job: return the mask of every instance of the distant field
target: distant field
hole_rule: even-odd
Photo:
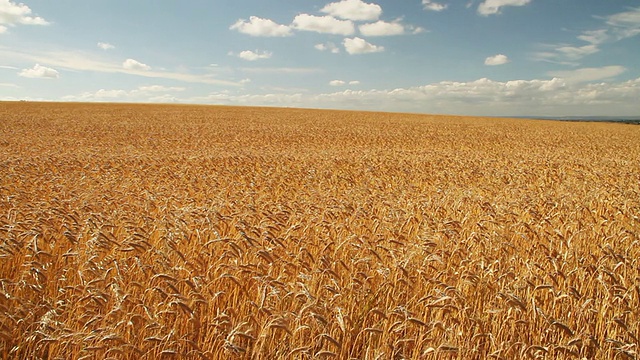
[[[26,103],[0,103],[0,359],[458,359],[636,359],[640,329],[640,127],[631,125],[285,109],[190,106]]]

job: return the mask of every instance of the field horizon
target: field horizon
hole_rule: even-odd
[[[635,359],[640,335],[640,127],[623,124],[314,109],[171,104],[0,102],[0,359],[326,359]]]
[[[484,115],[435,113],[392,111],[366,110],[327,108],[301,107],[281,106],[239,105],[195,103],[164,103],[142,102],[110,102],[106,101],[102,102],[94,101],[89,102],[75,101],[48,101],[14,100],[10,101],[0,100],[0,104],[23,103],[41,104],[80,105],[121,105],[144,106],[175,106],[212,107],[274,109],[289,109],[321,111],[355,112],[360,113],[372,113],[405,115],[445,116],[450,117],[473,118],[500,119],[534,120],[553,121],[582,122],[605,122],[629,124],[640,124],[640,114],[636,116],[579,116],[573,115],[551,116],[521,115]]]

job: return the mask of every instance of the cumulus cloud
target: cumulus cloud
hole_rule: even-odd
[[[569,82],[576,83],[598,81],[613,78],[625,72],[627,69],[622,66],[604,66],[606,67],[592,68],[586,68],[564,71],[555,71],[549,72],[549,75],[562,78]]]
[[[338,35],[345,35],[343,36],[352,35],[355,31],[355,27],[352,21],[348,20],[339,20],[332,16],[316,16],[308,14],[299,14],[294,19],[292,25],[295,28],[299,30]]]
[[[390,111],[479,115],[527,115],[534,116],[551,115],[555,116],[570,115],[637,115],[637,100],[640,96],[640,78],[623,82],[572,83],[560,78],[504,81],[504,82],[484,78],[467,82],[458,82],[446,81],[413,87],[381,90],[358,90],[348,89],[335,92],[318,94],[298,93],[276,93],[259,95],[235,94],[228,92],[220,92],[185,100],[186,102],[247,105],[282,106],[299,106],[321,108],[377,110]]]
[[[269,19],[265,19],[255,16],[251,16],[248,21],[244,19],[240,19],[230,27],[231,30],[235,30],[248,35],[258,37],[284,37],[291,36],[292,32],[289,26],[279,24]]]
[[[265,52],[255,51],[246,50],[241,52],[236,56],[244,60],[250,61],[254,61],[264,59],[268,59],[272,57],[272,53],[264,51]]]
[[[340,49],[333,43],[332,42],[329,42],[325,43],[315,44],[314,48],[320,51],[330,51],[330,52],[335,54],[340,53]]]
[[[141,86],[133,90],[115,89],[102,89],[92,92],[86,92],[76,95],[70,95],[62,97],[62,101],[105,101],[112,100],[138,102],[175,102],[175,96],[168,93],[182,92],[186,89],[183,87],[168,87],[161,85],[149,85],[147,86]]]
[[[32,16],[32,10],[27,5],[20,3],[16,4],[15,2],[8,0],[0,0],[0,34],[5,33],[8,29],[8,27],[12,27],[18,25],[47,25],[50,23],[43,18],[36,16]]]
[[[363,24],[359,26],[360,33],[365,36],[386,36],[401,35],[405,33],[405,28],[402,24],[395,22],[386,22],[381,20],[374,23]]]
[[[130,58],[124,61],[122,67],[127,70],[143,71],[147,71],[152,70],[150,66]]]
[[[362,82],[355,80],[353,81],[349,81],[349,83],[347,84],[352,85],[358,85]]]
[[[371,3],[366,3],[360,0],[341,0],[343,1],[334,2],[327,5],[321,9],[321,12],[325,13],[338,18],[356,21],[373,21],[378,19],[382,13],[382,9],[379,5]]]
[[[425,10],[427,10],[439,12],[445,10],[448,6],[448,5],[435,2],[431,0],[422,0],[422,3]]]
[[[110,50],[115,48],[115,46],[109,43],[102,42],[98,42],[97,45],[100,49],[105,50]]]
[[[498,55],[491,56],[486,58],[484,64],[489,66],[493,66],[502,65],[507,63],[510,61],[507,56],[506,56],[502,54],[496,54]]]
[[[485,0],[479,5],[478,10],[478,14],[486,16],[495,14],[499,14],[501,12],[501,8],[507,6],[523,6],[529,4],[532,0]]]
[[[346,51],[350,54],[361,54],[381,52],[384,51],[384,47],[374,45],[358,37],[352,38],[345,38],[343,42]]]
[[[59,72],[54,69],[36,64],[33,68],[29,69],[24,69],[18,73],[19,76],[29,78],[38,78],[51,79],[55,79],[59,78]]]

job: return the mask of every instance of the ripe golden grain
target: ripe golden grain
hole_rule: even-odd
[[[626,125],[285,109],[147,105],[0,103],[0,359],[184,358],[189,359],[308,359],[313,358],[368,359],[474,359],[497,358],[612,359],[637,357],[640,291],[640,127]]]

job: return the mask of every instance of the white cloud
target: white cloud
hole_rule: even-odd
[[[448,5],[435,2],[431,0],[422,0],[422,3],[425,10],[435,11],[437,12],[445,10],[448,6]]]
[[[0,87],[6,87],[19,88],[19,86],[15,84],[11,83],[0,83]]]
[[[102,42],[98,42],[97,45],[100,49],[105,50],[110,50],[115,48],[115,46],[109,43]]]
[[[244,60],[250,61],[254,61],[264,59],[268,59],[272,57],[272,53],[270,52],[263,52],[246,50],[241,52],[236,56]]]
[[[405,33],[405,28],[402,24],[395,22],[386,22],[381,20],[374,23],[363,24],[359,26],[360,33],[365,36],[386,36],[401,35]]]
[[[314,48],[320,51],[330,51],[330,52],[335,54],[340,53],[340,49],[333,43],[332,42],[329,42],[325,43],[315,44]]]
[[[593,54],[598,52],[601,50],[595,45],[586,45],[578,47],[568,46],[562,46],[554,49],[559,53],[565,58],[571,60],[577,60],[582,58],[585,56]]]
[[[546,45],[551,49],[548,51],[543,51],[535,53],[535,59],[545,61],[569,65],[579,65],[577,61],[589,55],[597,53],[601,50],[599,46],[639,35],[640,35],[640,7],[627,11],[600,18],[604,20],[603,28],[584,31],[576,38],[589,44],[586,45],[576,46],[565,44],[558,44]]]
[[[534,54],[534,59],[536,60],[567,65],[576,66],[580,64],[576,62],[586,56],[599,52],[600,48],[596,45],[592,44],[581,46],[571,46],[564,44],[558,44],[554,45],[546,45],[552,48],[548,51],[541,51]]]
[[[592,68],[583,68],[574,70],[562,71],[555,71],[549,72],[550,76],[558,77],[562,78],[568,82],[574,83],[598,81],[613,78],[625,72],[627,69],[621,66],[604,66],[606,67]]]
[[[529,4],[532,0],[486,0],[480,4],[478,8],[478,13],[485,16],[496,14],[500,13],[502,7],[509,6],[523,6]]]
[[[140,86],[137,90],[144,92],[164,92],[183,91],[186,89],[183,87],[168,87],[160,85],[152,85],[148,86]]]
[[[491,56],[486,58],[484,64],[489,66],[493,66],[502,65],[507,63],[510,61],[507,56],[506,56],[502,54],[496,54],[498,55]]]
[[[327,5],[321,9],[321,12],[343,19],[358,21],[373,21],[378,19],[382,13],[382,9],[379,5],[371,3],[366,3],[360,0],[341,0],[343,1],[334,2]]]
[[[384,47],[371,44],[364,40],[358,37],[353,38],[344,38],[343,44],[347,53],[352,54],[361,54],[381,52],[384,51]]]
[[[284,67],[245,67],[237,69],[244,72],[253,73],[269,73],[292,74],[307,74],[321,72],[322,70],[318,68],[306,68]]]
[[[580,83],[571,83],[559,78],[526,80],[496,81],[485,78],[467,82],[455,82],[447,81],[414,87],[380,90],[353,90],[349,89],[336,92],[319,94],[289,93],[275,93],[259,95],[235,94],[228,92],[219,92],[183,100],[187,102],[240,105],[289,106],[341,109],[352,109],[478,115],[528,115],[532,116],[595,115],[622,116],[637,115],[637,100],[640,96],[640,78],[623,82],[603,82],[594,84]]]
[[[0,0],[0,34],[7,32],[8,28],[18,25],[48,25],[49,23],[43,18],[36,16],[31,16],[32,10],[26,5],[22,3],[15,4],[15,2],[8,0]]]
[[[246,78],[241,80],[240,79],[239,83],[245,85],[243,84],[247,84],[251,83],[252,80],[248,78]]]
[[[249,20],[240,19],[229,28],[232,30],[236,30],[247,35],[259,37],[282,37],[291,36],[292,32],[289,26],[279,24],[269,19],[265,19],[255,16],[251,16]]]
[[[299,14],[294,19],[292,25],[295,29],[306,31],[311,31],[319,33],[333,34],[338,35],[352,35],[355,31],[355,27],[352,21],[348,20],[340,20],[330,16],[317,16],[306,14]]]
[[[199,83],[219,86],[232,87],[240,87],[240,83],[233,81],[216,78],[212,73],[198,74],[190,73],[186,70],[180,72],[160,71],[143,71],[127,69],[120,63],[116,63],[105,60],[92,54],[70,49],[63,49],[55,51],[40,51],[36,49],[25,52],[14,50],[0,45],[0,58],[33,62],[75,71],[84,71],[104,73],[120,73],[151,78],[157,78],[192,83]]]
[[[22,77],[31,78],[36,78],[55,79],[59,78],[59,72],[54,69],[36,64],[33,68],[29,69],[23,69],[18,75]]]
[[[618,38],[621,39],[632,37],[640,34],[640,7],[637,7],[624,12],[619,13],[606,17],[606,24],[610,26]]]
[[[593,30],[585,31],[577,38],[594,45],[598,45],[603,43],[607,41],[609,37],[607,29],[601,29],[597,30]]]
[[[150,66],[130,58],[124,61],[122,65],[124,69],[128,70],[141,71],[147,71],[152,70]]]
[[[148,86],[141,86],[136,89],[131,90],[115,89],[100,89],[94,92],[85,92],[78,95],[70,95],[60,98],[64,101],[101,101],[117,99],[119,101],[142,102],[175,102],[176,97],[168,93],[185,91],[185,87],[168,87],[160,85],[150,85]],[[164,93],[159,95],[158,93]]]
[[[333,80],[329,82],[329,85],[337,87],[341,86],[350,85],[359,85],[360,83],[360,81],[355,80],[349,81],[337,80]]]

